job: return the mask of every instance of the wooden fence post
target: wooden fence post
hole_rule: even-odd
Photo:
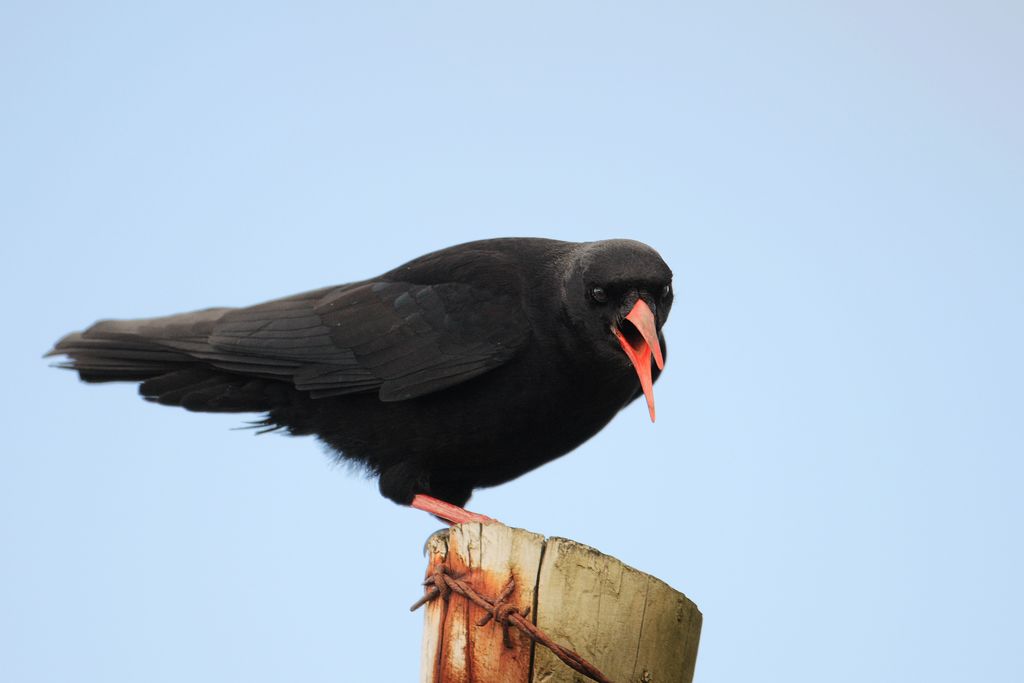
[[[574,650],[615,683],[692,683],[702,618],[696,604],[658,579],[642,573],[587,546],[566,539],[552,538],[494,523],[469,523],[453,526],[448,535],[435,535],[429,543],[428,577],[441,565],[480,595],[493,602],[513,578],[516,587],[504,602],[519,608],[530,607],[529,620],[560,646]],[[501,624],[476,625],[488,612],[462,596],[453,594],[446,600],[437,598],[427,603],[421,662],[422,683],[574,683],[586,680],[546,648],[510,627],[508,648]]]

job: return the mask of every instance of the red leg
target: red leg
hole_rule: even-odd
[[[467,522],[493,522],[497,520],[476,513],[470,512],[460,507],[423,494],[417,494],[411,503],[411,507],[428,512],[452,524],[457,524]]]

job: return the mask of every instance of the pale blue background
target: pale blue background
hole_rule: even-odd
[[[231,431],[244,417],[195,415],[143,403],[128,385],[84,386],[39,358],[57,337],[101,318],[157,315],[213,305],[239,305],[373,275],[433,248],[492,235],[544,235],[578,241],[624,235],[654,244],[676,272],[679,298],[667,330],[672,357],[657,392],[657,426],[637,403],[581,450],[498,490],[479,492],[470,506],[512,524],[592,544],[690,594],[706,614],[697,681],[1022,681],[1022,552],[1024,157],[1024,7],[1019,2],[679,3],[544,2],[540,3],[54,3],[6,1],[0,10],[0,224],[3,230],[3,438],[0,489],[0,677],[5,681],[410,681],[417,675],[421,617],[405,611],[419,593],[422,542],[437,523],[379,498],[375,485],[330,464],[313,441]]]

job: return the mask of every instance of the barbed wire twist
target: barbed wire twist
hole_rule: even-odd
[[[481,595],[461,578],[454,576],[446,564],[439,564],[436,569],[424,582],[427,589],[423,596],[410,607],[410,611],[414,611],[423,605],[439,597],[447,602],[453,592],[469,600],[487,612],[477,623],[478,628],[484,626],[492,620],[502,626],[504,645],[509,648],[514,647],[509,632],[509,626],[514,626],[533,641],[546,647],[570,668],[599,683],[612,683],[604,674],[573,650],[560,646],[528,619],[530,608],[520,609],[506,601],[516,587],[511,577],[496,599],[491,600]]]

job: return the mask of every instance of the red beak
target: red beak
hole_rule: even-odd
[[[638,299],[626,318],[638,331],[641,338],[630,340],[617,326],[613,326],[612,330],[636,371],[648,405],[651,421],[655,422],[655,407],[651,363],[652,354],[659,369],[664,369],[664,360],[655,325],[655,318],[649,307],[642,299]]]

